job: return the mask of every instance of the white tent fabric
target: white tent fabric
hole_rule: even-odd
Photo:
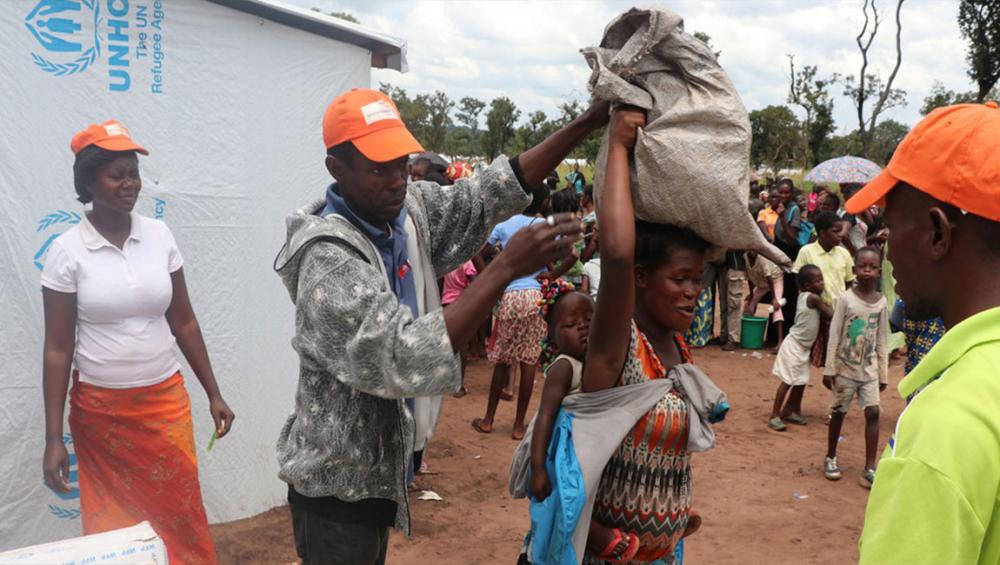
[[[282,503],[287,490],[278,479],[274,442],[293,401],[299,362],[290,346],[294,311],[271,264],[284,238],[284,214],[323,192],[327,180],[321,131],[321,116],[332,97],[350,88],[369,86],[373,47],[342,42],[223,5],[195,0],[6,0],[0,4],[0,124],[0,321],[0,550],[80,535],[78,494],[60,498],[41,483],[44,434],[41,374],[43,323],[39,275],[47,244],[81,218],[84,207],[76,201],[72,180],[71,135],[90,124],[118,118],[152,154],[139,160],[144,187],[136,211],[166,221],[183,253],[189,289],[223,393],[237,415],[232,434],[205,451],[213,428],[205,396],[189,367],[183,368],[192,399],[203,492],[209,519],[215,523],[249,516]],[[252,0],[254,5],[276,4],[270,0]]]

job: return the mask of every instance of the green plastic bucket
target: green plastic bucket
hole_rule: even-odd
[[[743,316],[741,320],[741,346],[746,349],[759,349],[763,347],[765,332],[768,318],[757,317],[753,316]]]

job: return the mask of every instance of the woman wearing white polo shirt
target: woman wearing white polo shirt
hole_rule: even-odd
[[[72,376],[69,421],[77,458],[84,534],[91,534],[149,521],[166,543],[171,563],[216,563],[216,558],[201,497],[189,400],[173,345],[179,347],[207,393],[218,437],[229,432],[234,415],[221,396],[186,288],[180,252],[166,224],[132,212],[141,188],[136,153],[149,154],[131,139],[127,130],[114,120],[78,132],[70,144],[75,155],[74,182],[80,202],[94,204],[83,220],[52,243],[41,278],[45,316],[43,381],[46,419],[46,445],[43,464],[46,485],[59,492],[69,491],[69,457],[62,440],[64,408],[69,381]]]

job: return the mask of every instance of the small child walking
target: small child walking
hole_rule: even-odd
[[[801,414],[801,404],[804,390],[810,379],[810,352],[819,332],[821,315],[832,316],[832,309],[823,301],[824,281],[822,270],[814,265],[804,265],[798,270],[797,281],[800,290],[794,322],[787,336],[782,342],[771,372],[780,379],[771,415],[767,424],[769,428],[778,431],[786,431],[785,422],[805,426],[806,421]]]
[[[543,282],[540,314],[546,320],[548,328],[541,359],[545,377],[542,394],[531,437],[530,484],[531,493],[535,502],[543,502],[553,490],[544,464],[556,419],[564,398],[568,395],[582,392],[583,359],[585,359],[591,320],[594,310],[594,300],[587,294],[576,290],[572,284],[562,279]],[[615,528],[607,528],[592,520],[587,540],[588,550],[606,560],[617,562],[630,560],[639,549],[639,539],[635,534],[622,532]],[[531,535],[518,563],[529,563]]]
[[[885,298],[876,288],[881,272],[881,252],[873,247],[863,247],[856,255],[854,269],[856,280],[854,287],[842,295],[835,306],[830,327],[830,337],[823,380],[824,386],[832,390],[831,417],[828,433],[828,449],[824,465],[824,476],[830,480],[840,480],[841,474],[837,459],[837,449],[844,418],[855,395],[865,416],[865,441],[866,453],[865,466],[859,481],[862,486],[870,489],[874,480],[876,452],[879,439],[879,392],[885,389],[888,383],[888,310]]]

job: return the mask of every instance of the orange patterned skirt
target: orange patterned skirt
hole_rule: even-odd
[[[83,533],[87,535],[125,527],[147,520],[165,543],[171,563],[196,564],[215,564],[217,560],[201,496],[189,398],[179,371],[164,381],[150,386],[124,389],[111,389],[80,382],[74,373],[69,421],[78,463]]]

